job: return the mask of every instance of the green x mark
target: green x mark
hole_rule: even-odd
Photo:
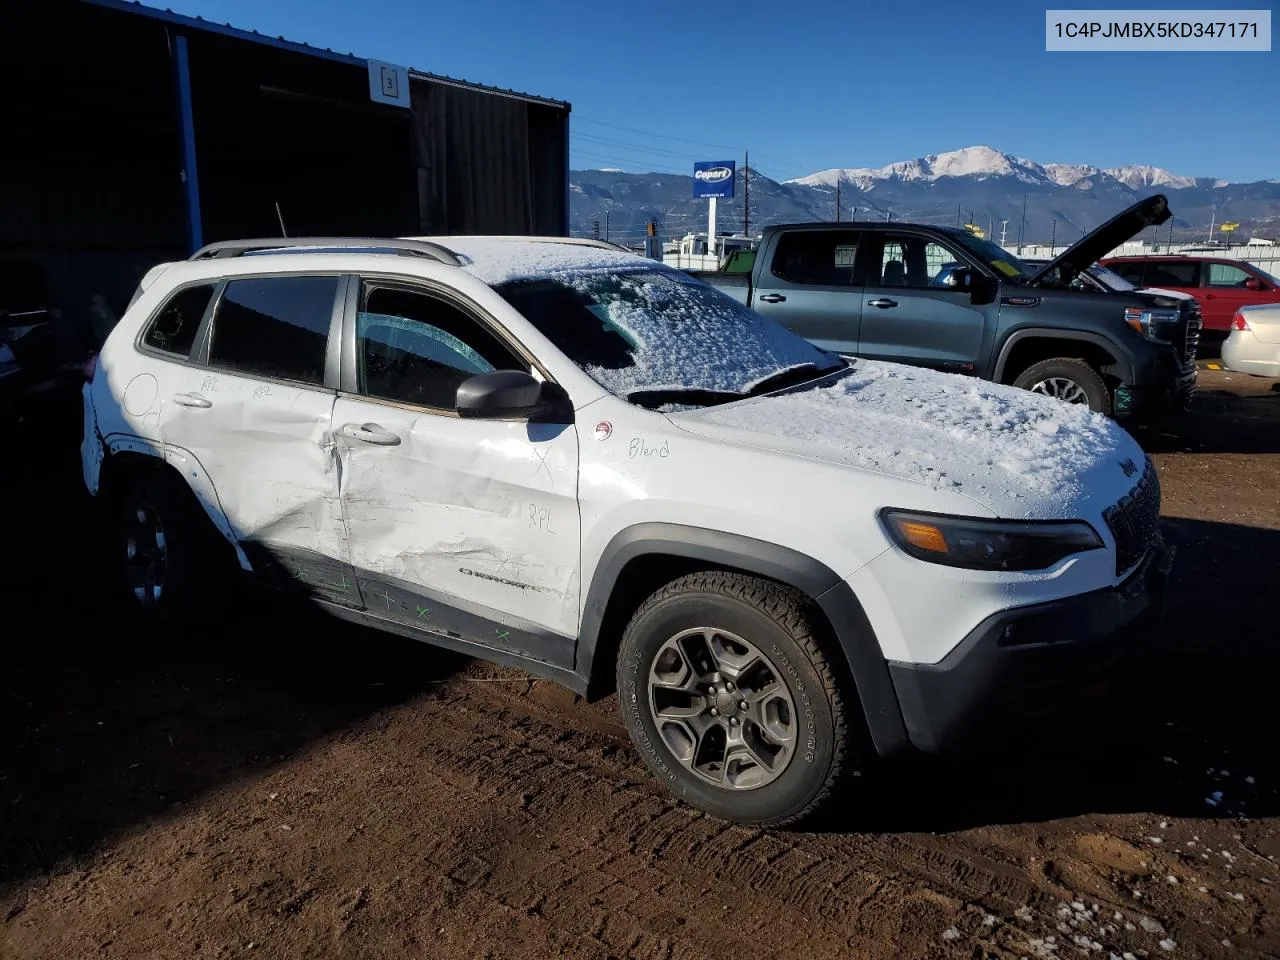
[[[506,640],[509,636],[509,631],[505,630],[495,630],[495,634],[499,640]]]
[[[417,618],[421,619],[427,617],[430,611],[430,608],[424,606],[416,605],[417,613]]]

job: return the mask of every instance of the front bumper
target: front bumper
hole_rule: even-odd
[[[1164,384],[1157,386],[1120,385],[1115,394],[1115,411],[1117,418],[1140,418],[1186,410],[1196,394],[1197,382],[1197,372],[1194,365],[1188,370],[1181,370],[1171,374]]]
[[[1087,689],[1111,663],[1149,635],[1149,629],[1162,619],[1172,552],[1158,545],[1121,584],[1115,587],[1050,602],[1006,610],[986,618],[939,664],[888,663],[909,740],[917,748],[931,754],[984,746],[1007,737],[1008,730],[1022,727],[1033,717],[1053,712]]]

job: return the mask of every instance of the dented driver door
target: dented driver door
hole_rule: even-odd
[[[562,666],[571,666],[578,621],[580,544],[577,493],[578,443],[574,426],[461,419],[452,411],[458,384],[470,376],[495,369],[531,369],[525,360],[477,313],[441,294],[399,284],[365,281],[359,292],[358,309],[348,309],[349,334],[344,336],[343,385],[334,410],[334,432],[341,472],[341,497],[349,537],[351,562],[368,612],[449,639],[472,643]]]

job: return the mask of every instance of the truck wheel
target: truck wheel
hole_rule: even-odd
[[[1109,389],[1098,372],[1084,360],[1073,358],[1051,358],[1033,364],[1021,373],[1013,382],[1013,386],[1025,389],[1070,403],[1088,405],[1091,410],[1107,415],[1112,415],[1112,397]]]
[[[839,669],[819,647],[813,617],[804,598],[781,585],[730,572],[705,572],[688,575],[665,586],[641,605],[624,631],[618,662],[618,691],[626,725],[646,764],[676,795],[715,816],[732,821],[772,826],[791,825],[815,813],[834,793],[854,764],[869,754],[864,723],[849,716],[837,677]]]
[[[197,608],[211,586],[211,556],[220,555],[209,534],[208,523],[188,490],[182,490],[160,469],[140,469],[128,476],[110,499],[113,548],[119,565],[121,587],[132,609],[147,622],[169,622],[201,613]]]

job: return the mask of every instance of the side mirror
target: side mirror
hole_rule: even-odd
[[[573,408],[567,393],[557,384],[540,382],[524,371],[502,370],[470,377],[458,386],[455,401],[455,408],[460,417],[469,419],[520,420],[563,423],[573,423]]]
[[[1245,288],[1254,291],[1261,291],[1265,289],[1264,284],[1258,279],[1250,276],[1244,283]]]

